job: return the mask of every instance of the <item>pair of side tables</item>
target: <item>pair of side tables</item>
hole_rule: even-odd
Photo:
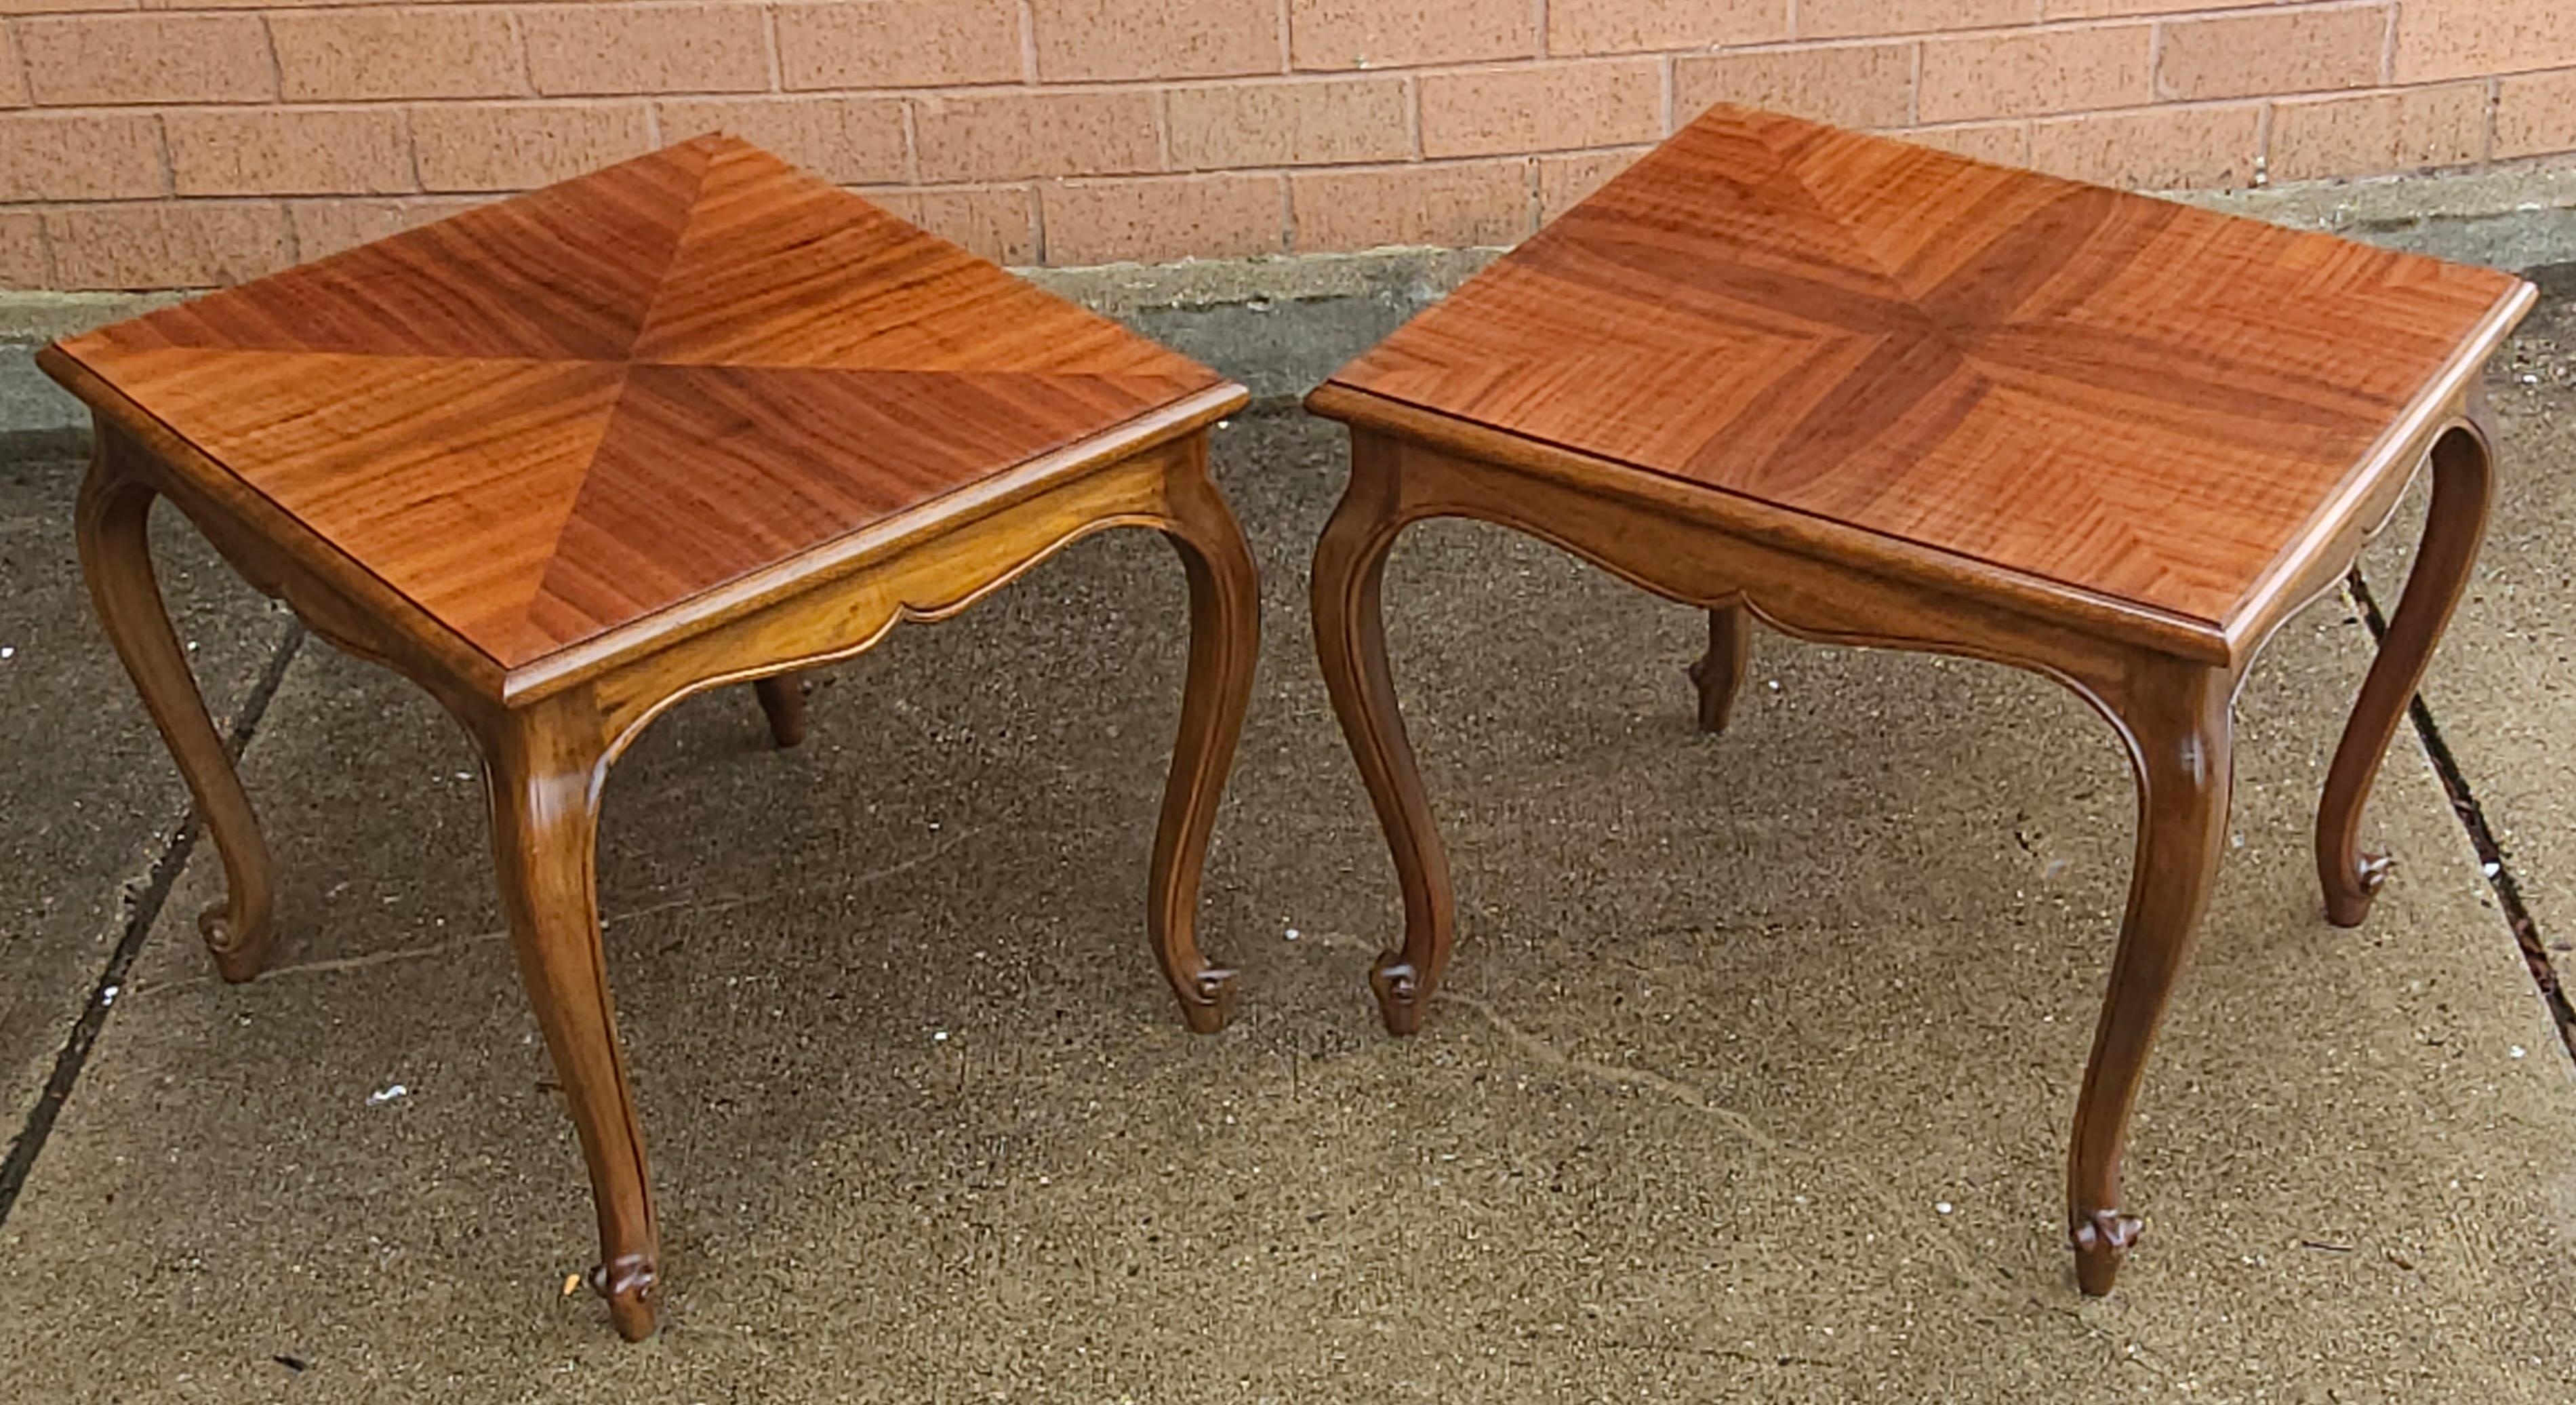
[[[2328,918],[2359,923],[2385,868],[2355,848],[2362,800],[2472,564],[2489,506],[2492,447],[2475,388],[2482,363],[2535,297],[2519,280],[2005,168],[1766,113],[1720,106],[1313,392],[1307,406],[1351,427],[1351,482],[1313,558],[1317,656],[1402,880],[1404,937],[1371,973],[1388,1028],[1415,1031],[1449,958],[1455,906],[1445,859],[1396,705],[1380,618],[1383,561],[1408,523],[1456,515],[1512,526],[1708,615],[1708,653],[1693,669],[1703,727],[1724,727],[1755,619],[1802,638],[1959,654],[2033,669],[2074,689],[2120,733],[2141,795],[2132,887],[2071,1138],[2067,1221],[2082,1290],[2105,1293],[2139,1229],[2120,1196],[2122,1146],[2149,1049],[2225,847],[2233,697],[2251,658],[2280,621],[2338,582],[2424,460],[2435,480],[2425,542],[2331,767],[2316,836]],[[1208,477],[1206,430],[1246,391],[733,139],[705,138],[47,348],[41,364],[93,409],[98,451],[78,504],[79,552],[101,620],[186,777],[226,869],[226,900],[199,924],[225,978],[255,977],[272,941],[270,856],[160,602],[144,534],[153,499],[170,498],[245,576],[335,643],[422,685],[462,723],[483,756],[500,887],[525,985],[563,1084],[593,1184],[602,1254],[591,1279],[628,1339],[651,1333],[660,1263],[641,1137],[611,1010],[593,879],[599,796],[606,767],[662,708],[706,687],[753,682],[779,745],[803,734],[795,672],[862,653],[900,621],[952,615],[1092,531],[1149,526],[1176,545],[1190,586],[1191,660],[1149,877],[1148,938],[1192,1029],[1220,1029],[1234,992],[1194,939],[1199,873],[1253,676],[1258,584],[1242,533]]]

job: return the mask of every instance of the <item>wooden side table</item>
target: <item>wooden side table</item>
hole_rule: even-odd
[[[1382,562],[1405,525],[1432,516],[1478,517],[1541,537],[1648,590],[1709,611],[1710,648],[1695,670],[1703,726],[1724,726],[1754,619],[1803,638],[1965,655],[2031,669],[2070,687],[2119,731],[2140,789],[2132,888],[2071,1139],[2067,1221],[2083,1290],[2107,1293],[2140,1222],[2121,1208],[2121,1151],[2149,1048],[2224,848],[2231,775],[2231,702],[2251,658],[2280,622],[2341,580],[2428,454],[2435,486],[2425,541],[2325,784],[2316,848],[2330,921],[2358,924],[2386,870],[2355,847],[2362,801],[2471,566],[2489,507],[2492,446],[2475,391],[2480,366],[2536,296],[2517,279],[1976,162],[1762,112],[1717,107],[1548,228],[1335,375],[1307,403],[1352,427],[1352,479],[1316,550],[1312,600],[1320,663],[1402,878],[1405,938],[1372,972],[1387,1026],[1413,1031],[1449,957],[1454,911],[1449,873],[1391,688],[1380,615]]]
[[[251,582],[290,604],[317,634],[420,683],[464,725],[483,757],[500,885],[525,984],[576,1121],[594,1189],[603,1258],[592,1279],[630,1340],[653,1330],[658,1243],[638,1123],[613,1023],[593,889],[597,809],[606,767],[652,718],[682,695],[754,680],[778,740],[792,745],[804,723],[789,671],[860,654],[901,620],[946,618],[1087,533],[1123,524],[1161,530],[1178,548],[1191,588],[1191,652],[1179,734],[1151,861],[1148,934],[1191,1027],[1216,1030],[1231,1010],[1230,973],[1209,966],[1193,938],[1200,865],[1249,694],[1257,637],[1256,575],[1241,532],[1207,475],[1206,426],[1247,400],[1243,389],[734,139],[713,136],[59,344],[39,355],[45,369],[93,408],[99,450],[79,502],[79,550],[100,617],[191,786],[226,868],[227,900],[199,924],[226,979],[254,977],[273,937],[269,854],[159,600],[143,529],[155,497],[173,501]]]

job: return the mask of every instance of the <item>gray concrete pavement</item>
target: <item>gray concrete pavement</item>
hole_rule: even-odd
[[[93,619],[77,567],[69,517],[81,465],[54,458],[12,459],[0,454],[0,719],[0,788],[9,818],[0,828],[0,871],[12,876],[0,890],[0,1117],[15,1138],[29,1117],[71,1032],[189,808],[186,792]],[[237,580],[174,513],[155,514],[162,586],[218,724],[229,729],[293,629],[290,619]]]
[[[220,879],[206,852],[182,872],[0,1237],[0,1399],[1466,1400],[1473,1399],[2553,1401],[2575,1390],[2571,1068],[2417,741],[2401,736],[2371,821],[2401,873],[2361,932],[2325,927],[2307,865],[2314,796],[2369,646],[2345,601],[2326,601],[2286,629],[2241,700],[2236,846],[2150,1081],[2130,1167],[2150,1232],[2113,1299],[2080,1300],[2058,1240],[2062,1143],[2128,867],[2130,785],[2108,729],[2050,685],[1982,666],[1763,641],[1734,733],[1696,737],[1683,678],[1696,620],[1496,529],[1433,524],[1400,547],[1387,586],[1397,670],[1458,872],[1463,932],[1452,984],[1416,1041],[1375,1031],[1363,971],[1397,921],[1391,871],[1309,661],[1303,559],[1343,472],[1331,427],[1284,416],[1241,420],[1220,437],[1221,472],[1265,571],[1266,656],[1207,882],[1207,944],[1246,973],[1238,1025],[1211,1039],[1182,1030],[1142,943],[1141,879],[1181,669],[1183,589],[1168,550],[1139,533],[1093,539],[952,623],[906,629],[821,681],[804,750],[769,753],[747,695],[702,695],[658,722],[613,778],[601,862],[610,955],[661,1195],[669,1275],[665,1333],[629,1348],[561,1281],[591,1253],[581,1165],[501,938],[464,741],[409,687],[311,643],[292,658],[244,762],[283,868],[278,969],[245,988],[214,981],[188,923]],[[65,583],[32,619],[69,640],[42,699],[96,698],[97,721],[16,747],[63,753],[13,796],[56,823],[118,776],[176,789]],[[113,940],[115,891],[152,853],[150,825],[64,845],[52,905],[89,914],[37,932],[75,970]],[[2462,633],[2499,627],[2486,591],[2465,606]],[[2499,687],[2492,710],[2549,704]]]

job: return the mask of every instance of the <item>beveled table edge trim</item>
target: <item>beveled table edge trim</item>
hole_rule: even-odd
[[[507,670],[500,682],[499,699],[512,707],[540,699],[663,645],[694,636],[732,616],[780,600],[905,547],[915,540],[962,527],[1076,473],[1113,463],[1195,431],[1250,402],[1249,390],[1222,378],[1206,388],[837,537]]]
[[[2536,303],[2539,291],[2530,281],[2508,275],[2510,286],[2462,341],[2403,412],[2385,429],[2232,610],[2225,631],[2231,647],[2244,648],[2257,641],[2297,603],[2286,597],[2361,511],[2392,468],[2410,479],[2417,465],[2403,461],[2430,449],[2430,438],[2442,428],[2437,418],[2454,407],[2504,340]]]
[[[1514,469],[1542,474],[1579,489],[1651,497],[1659,504],[1704,509],[1703,523],[1839,567],[1866,571],[1949,593],[1974,596],[2039,619],[2099,627],[2114,637],[2182,657],[2220,665],[2236,662],[2233,640],[2215,623],[2104,594],[1906,538],[1772,503],[1730,489],[1637,466],[1328,380],[1308,395],[1304,405],[1312,413]],[[1660,495],[1638,493],[1640,482],[1666,490]]]

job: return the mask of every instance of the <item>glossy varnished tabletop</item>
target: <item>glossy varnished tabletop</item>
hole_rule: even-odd
[[[1123,447],[1121,429],[1212,417],[1242,396],[1205,368],[1020,280],[738,140],[714,135],[78,338],[48,353],[87,395],[119,397],[260,494],[487,660],[513,694],[578,659],[651,637],[660,612],[903,520],[975,484],[1081,466]]]
[[[2532,290],[2512,277],[2076,183],[1763,112],[1719,106],[1335,376],[1317,401],[1327,413],[1371,419],[1370,397],[1696,485],[1856,534],[1851,551],[1946,559],[2011,591],[2076,600],[2110,625],[2216,658],[2242,646],[2245,625],[2272,612],[2307,550],[2334,531],[2398,457],[2528,305]]]

